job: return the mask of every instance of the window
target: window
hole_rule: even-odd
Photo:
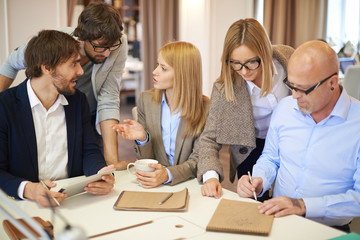
[[[360,7],[359,0],[329,0],[328,3],[327,28],[327,34],[326,38],[327,42],[331,45],[333,49],[337,52],[344,46],[344,44],[350,41],[354,48],[354,55],[359,51],[360,43],[360,34],[359,30],[360,26]]]

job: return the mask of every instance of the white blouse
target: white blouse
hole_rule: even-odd
[[[273,88],[271,92],[265,97],[260,97],[260,88],[250,81],[246,81],[252,104],[253,109],[254,121],[256,132],[256,137],[258,138],[265,139],[266,137],[270,122],[271,115],[274,109],[280,100],[285,97],[289,95],[289,92],[282,80],[286,77],[286,73],[283,67],[277,59],[273,59],[274,68],[273,83]]]

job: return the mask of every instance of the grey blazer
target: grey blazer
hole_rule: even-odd
[[[149,135],[149,142],[142,146],[135,144],[135,151],[138,159],[150,158],[158,160],[160,164],[168,168],[174,178],[170,185],[174,185],[190,178],[195,178],[197,173],[198,145],[198,138],[190,137],[183,138],[183,134],[186,128],[186,121],[181,118],[176,138],[175,151],[174,166],[170,166],[165,150],[163,142],[161,126],[161,104],[155,102],[152,98],[154,92],[151,90],[142,93],[139,99],[137,108],[138,114],[138,121],[145,129]]]
[[[201,183],[203,174],[210,170],[214,170],[220,175],[220,182],[224,179],[222,166],[219,160],[219,151],[223,144],[230,145],[230,172],[229,176],[231,181],[234,181],[238,164],[244,161],[256,146],[256,139],[251,99],[245,81],[240,76],[241,88],[238,87],[237,81],[234,81],[235,102],[227,102],[224,92],[219,92],[220,83],[215,83],[212,91],[210,108],[209,113],[204,130],[201,135],[199,141],[200,146],[199,151],[199,156],[197,178]],[[288,46],[282,45],[273,46],[273,57],[279,61],[287,72],[287,63],[294,49]]]

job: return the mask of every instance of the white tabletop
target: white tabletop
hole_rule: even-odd
[[[175,186],[162,185],[154,189],[144,189],[137,184],[134,175],[129,174],[125,171],[116,171],[116,183],[114,189],[110,194],[103,196],[94,196],[87,193],[72,197],[63,201],[57,211],[66,218],[71,225],[83,228],[88,236],[118,229],[152,220],[152,223],[96,238],[100,240],[111,239],[160,239],[245,239],[330,239],[345,234],[345,233],[329,227],[298,216],[290,216],[279,218],[275,218],[270,235],[266,237],[250,235],[210,232],[206,232],[205,229],[220,200],[201,196],[201,185],[194,179],[179,184]],[[189,207],[186,212],[151,212],[117,211],[112,208],[121,191],[125,190],[140,191],[180,191],[186,187],[188,188],[190,197]],[[54,222],[51,218],[52,215],[50,209],[40,208],[36,203],[24,200],[25,201],[13,201],[16,205],[30,216],[39,216],[46,220],[52,221],[55,227],[55,237],[63,230],[64,224],[60,218],[56,217]],[[239,198],[236,193],[223,189],[223,193],[222,198],[245,201],[253,201],[255,200]],[[1,227],[0,235],[0,239],[9,239]],[[3,216],[0,216],[0,220],[3,221]]]

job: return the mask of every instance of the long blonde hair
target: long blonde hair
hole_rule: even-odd
[[[161,47],[159,51],[165,62],[174,69],[174,83],[172,93],[172,98],[174,101],[174,108],[172,111],[177,112],[182,111],[180,118],[185,118],[187,123],[187,127],[184,133],[184,137],[189,136],[195,137],[200,135],[205,124],[206,118],[207,106],[208,98],[202,94],[202,65],[200,52],[192,43],[178,41],[168,43]],[[162,97],[164,90],[155,89],[154,100],[160,104]]]
[[[252,18],[248,18],[244,19],[241,19],[233,23],[228,30],[224,41],[224,45],[221,60],[221,72],[219,78],[215,81],[221,83],[220,90],[225,91],[226,101],[234,101],[235,98],[234,93],[234,81],[236,80],[239,87],[240,87],[239,74],[232,70],[228,62],[232,51],[241,45],[245,45],[258,55],[261,61],[262,77],[261,96],[265,96],[271,92],[273,85],[272,74],[273,76],[273,63],[272,59],[273,53],[273,49],[267,33],[258,21]]]

